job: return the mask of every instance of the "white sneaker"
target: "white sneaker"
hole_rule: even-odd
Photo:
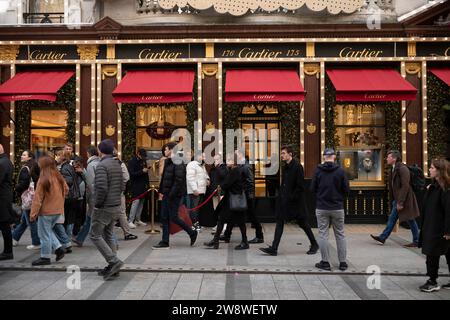
[[[136,229],[136,225],[131,222],[128,224],[128,225],[130,229]]]
[[[134,221],[136,222],[136,225],[143,226],[147,226],[147,224],[139,220]]]
[[[13,247],[17,247],[19,244],[19,242],[13,239]]]
[[[26,247],[28,250],[40,250],[41,248],[41,246],[40,245],[34,246],[36,245],[30,245]]]

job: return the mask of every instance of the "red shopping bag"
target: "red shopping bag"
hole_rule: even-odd
[[[185,222],[190,229],[192,226],[192,221],[191,221],[189,213],[186,208],[185,205],[181,205],[178,210],[178,214],[179,218]],[[170,222],[169,231],[171,235],[175,234],[182,230],[182,228],[176,224],[172,222]]]

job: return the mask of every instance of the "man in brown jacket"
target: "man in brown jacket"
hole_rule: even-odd
[[[370,235],[373,239],[382,244],[384,244],[391,233],[398,219],[409,223],[413,238],[413,242],[404,247],[418,247],[419,231],[415,218],[419,216],[419,210],[415,195],[410,184],[410,173],[408,167],[401,162],[401,153],[397,150],[390,150],[387,155],[387,164],[393,167],[389,175],[388,186],[390,195],[390,199],[392,199],[392,209],[385,229],[380,236]]]

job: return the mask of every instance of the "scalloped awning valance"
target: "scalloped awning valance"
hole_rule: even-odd
[[[176,6],[180,7],[184,7],[188,5],[197,10],[205,10],[214,7],[215,11],[222,14],[228,13],[234,16],[241,16],[245,14],[250,10],[257,10],[258,8],[270,12],[280,9],[295,10],[299,9],[305,5],[312,11],[321,11],[327,9],[329,13],[333,14],[346,13],[352,13],[361,8],[365,2],[364,0],[159,0],[159,5],[164,9],[170,10]]]

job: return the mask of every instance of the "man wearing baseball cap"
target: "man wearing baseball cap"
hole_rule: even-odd
[[[326,148],[323,154],[324,162],[317,167],[311,185],[311,191],[316,194],[316,214],[319,232],[318,240],[322,258],[320,262],[316,264],[317,268],[330,271],[328,240],[329,227],[330,223],[333,227],[335,235],[339,261],[339,269],[343,271],[348,268],[346,261],[346,242],[344,232],[344,220],[345,216],[344,207],[344,197],[350,192],[349,183],[344,170],[339,165],[335,163],[336,157],[334,149],[330,148]]]

